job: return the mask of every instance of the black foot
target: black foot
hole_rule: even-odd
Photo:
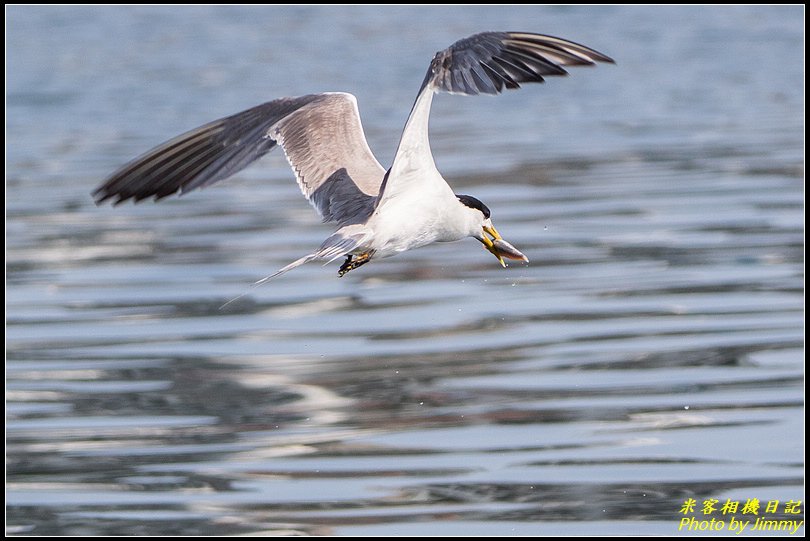
[[[359,267],[366,263],[370,260],[372,254],[371,252],[367,252],[356,256],[348,255],[346,260],[341,266],[338,273],[339,277],[343,277],[346,273]]]

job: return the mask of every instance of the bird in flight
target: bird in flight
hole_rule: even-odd
[[[370,262],[435,242],[455,241],[473,236],[505,266],[504,258],[527,261],[526,256],[502,238],[493,225],[489,208],[473,196],[456,194],[437,170],[429,145],[428,122],[433,95],[440,92],[465,95],[497,94],[525,83],[544,82],[544,77],[566,75],[565,66],[589,66],[599,62],[614,62],[610,57],[582,45],[553,36],[520,32],[483,32],[458,41],[434,56],[405,125],[392,165],[386,170],[372,154],[364,134],[355,97],[350,93],[332,92],[277,99],[212,122],[175,137],[121,167],[93,192],[96,203],[163,198],[177,192],[184,193],[226,179],[265,155],[277,145],[282,148],[304,195],[325,222],[335,222],[339,228],[316,249],[253,285],[257,285],[315,259],[329,262],[344,257],[339,276]]]

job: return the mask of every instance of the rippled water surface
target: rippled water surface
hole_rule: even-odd
[[[804,8],[796,7],[195,8],[39,7],[7,7],[6,236],[6,517],[8,533],[41,535],[294,533],[350,535],[676,534],[685,500],[708,501],[780,500],[774,517],[796,519],[783,506],[804,498]],[[532,260],[504,269],[473,240],[427,247],[363,267],[338,280],[336,266],[306,265],[220,309],[253,282],[314,248],[330,233],[299,194],[282,154],[275,153],[226,184],[157,203],[96,208],[89,194],[118,165],[181,131],[275,97],[341,89],[357,95],[371,146],[386,165],[431,55],[460,37],[484,29],[529,30],[564,36],[600,49],[618,61],[493,98],[437,97],[431,127],[435,160],[456,190],[485,200],[501,233]]]

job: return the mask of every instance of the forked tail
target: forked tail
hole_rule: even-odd
[[[325,240],[317,251],[302,257],[285,266],[274,273],[255,282],[245,291],[236,297],[228,301],[220,307],[220,310],[247,295],[252,290],[277,277],[289,271],[313,260],[326,260],[324,264],[327,264],[350,253],[370,239],[371,235],[367,228],[361,225],[351,225],[342,228]]]

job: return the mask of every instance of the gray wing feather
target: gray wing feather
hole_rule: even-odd
[[[433,90],[466,95],[497,94],[506,89],[518,88],[522,83],[543,82],[545,76],[556,76],[568,74],[562,66],[581,66],[592,65],[598,62],[614,62],[610,57],[574,42],[551,36],[520,32],[483,32],[458,41],[448,48],[435,54],[421,89],[430,86]]]
[[[283,147],[303,193],[326,221],[336,221],[342,224],[361,221],[372,211],[385,171],[373,156],[365,140],[354,96],[340,93],[327,93],[275,100],[209,123],[172,139],[130,162],[111,175],[93,194],[98,204],[114,198],[114,205],[130,199],[137,201],[151,197],[157,200],[178,192],[182,193],[209,185],[229,177],[253,163],[279,144]]]
[[[335,221],[343,225],[363,222],[373,210],[385,171],[373,155],[366,142],[355,97],[347,93],[330,93],[319,95],[319,101],[306,105],[274,126],[270,135],[280,143],[294,171],[301,190],[326,221]]]

